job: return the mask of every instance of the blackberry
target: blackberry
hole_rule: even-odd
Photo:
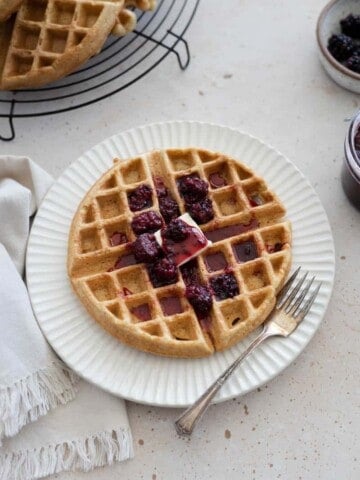
[[[178,274],[176,265],[170,256],[165,258],[163,258],[154,264],[151,269],[152,271],[152,276],[156,281],[157,284],[166,284],[173,283],[177,280]]]
[[[329,51],[335,59],[341,62],[347,60],[351,56],[355,46],[352,39],[346,35],[342,34],[332,35],[328,42],[328,49]]]
[[[178,218],[171,220],[164,232],[164,234],[165,238],[169,239],[175,242],[180,242],[186,239],[189,235],[190,231],[189,227],[185,222]]]
[[[186,297],[190,303],[193,307],[197,315],[203,318],[207,316],[211,310],[212,304],[212,298],[210,289],[206,286],[201,285],[197,284],[192,284],[187,286],[186,291]]]
[[[354,140],[354,145],[356,150],[359,151],[360,151],[360,129],[358,129],[355,135]]]
[[[138,187],[128,194],[128,200],[131,211],[137,211],[142,210],[151,206],[152,204],[152,190],[148,185],[145,184],[138,186]]]
[[[179,190],[185,200],[186,203],[191,203],[198,202],[206,197],[208,192],[208,186],[207,182],[195,176],[189,175],[179,179],[178,184]]]
[[[180,216],[180,211],[178,206],[176,202],[173,198],[168,195],[159,198],[159,204],[160,212],[164,219],[166,223],[168,223],[173,219],[179,216]]]
[[[132,244],[132,250],[137,261],[140,262],[149,263],[153,262],[161,257],[161,247],[157,242],[153,234],[145,233],[137,238]]]
[[[161,228],[163,223],[160,215],[153,211],[149,211],[141,214],[137,216],[132,220],[131,225],[133,230],[136,235],[140,235],[144,233],[153,233]]]
[[[195,283],[199,283],[200,281],[198,267],[197,259],[193,259],[188,262],[181,267],[180,269],[184,283],[188,286]]]
[[[355,15],[349,14],[347,17],[340,21],[341,29],[342,33],[348,36],[353,38],[360,39],[360,17],[359,15]]]
[[[358,55],[353,55],[344,62],[344,66],[350,70],[357,73],[360,73],[360,55],[356,54]]]
[[[213,219],[214,215],[212,203],[210,199],[206,198],[200,202],[191,204],[186,204],[187,210],[196,223],[200,224],[204,224],[208,222]]]
[[[227,298],[231,298],[239,294],[239,290],[237,282],[233,274],[229,273],[226,273],[221,275],[211,278],[210,283],[215,295],[218,300],[223,300]]]

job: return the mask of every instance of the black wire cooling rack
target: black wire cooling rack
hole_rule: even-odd
[[[0,131],[0,140],[11,141],[16,137],[14,119],[19,118],[29,118],[66,112],[95,103],[125,89],[143,77],[157,66],[171,53],[175,56],[181,70],[185,70],[190,62],[190,53],[188,44],[184,36],[196,12],[200,0],[158,0],[156,9],[152,12],[137,12],[138,18],[136,30],[122,38],[110,37],[99,54],[91,59],[82,69],[57,82],[43,88],[10,92],[0,91],[0,117],[8,125],[2,125],[1,130],[7,130],[7,134]]]

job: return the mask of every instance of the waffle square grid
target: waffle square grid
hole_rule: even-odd
[[[70,234],[68,264],[68,269],[74,290],[91,314],[105,329],[125,343],[145,351],[163,355],[183,357],[201,357],[229,347],[248,334],[263,322],[273,307],[276,293],[281,287],[290,268],[291,258],[291,230],[289,222],[282,221],[285,211],[277,196],[268,189],[266,183],[246,166],[222,154],[193,148],[151,152],[124,162],[119,161],[96,183],[83,200],[74,218]],[[214,219],[200,227],[206,235],[213,235],[215,231],[226,231],[236,225],[249,225],[249,229],[219,240],[212,238],[213,245],[197,258],[197,272],[202,283],[207,284],[225,271],[230,271],[236,280],[240,293],[233,298],[218,299],[214,295],[211,313],[207,321],[199,320],[185,296],[186,285],[180,273],[176,284],[154,287],[144,264],[137,264],[126,242],[112,247],[111,238],[116,231],[129,243],[137,239],[130,226],[133,216],[149,210],[159,212],[159,202],[156,192],[155,178],[160,177],[177,203],[182,214],[186,212],[184,201],[178,190],[177,181],[185,175],[196,175],[209,182],[209,197],[213,203]],[[144,183],[152,189],[151,205],[140,212],[131,211],[128,200],[131,192]],[[239,252],[250,244],[253,250],[248,261],[239,261]],[[211,176],[220,172],[225,182],[222,186],[212,185]],[[166,304],[176,304],[175,312],[167,313]],[[122,267],[113,269],[120,258]],[[260,197],[261,203],[255,204]]]

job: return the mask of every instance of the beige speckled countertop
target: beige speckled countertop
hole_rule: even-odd
[[[192,63],[184,73],[180,71],[175,59],[170,56],[156,69],[130,88],[98,104],[66,114],[16,122],[18,135],[15,141],[0,145],[1,153],[29,155],[56,177],[84,151],[104,138],[135,125],[171,119],[190,119],[210,121],[240,128],[270,143],[292,160],[310,180],[325,206],[335,236],[337,271],[334,294],[322,326],[297,361],[269,384],[255,392],[211,408],[191,440],[180,439],[172,426],[179,412],[174,409],[153,408],[128,402],[128,410],[135,443],[135,458],[128,462],[87,474],[70,473],[54,476],[63,480],[143,479],[147,480],[216,479],[356,480],[360,478],[360,425],[359,356],[360,348],[359,252],[360,214],[349,205],[341,189],[339,173],[343,155],[343,141],[349,119],[359,107],[360,97],[341,89],[326,76],[318,62],[314,30],[317,17],[326,0],[276,1],[228,0],[219,6],[218,0],[203,0],[187,35],[192,53]]]

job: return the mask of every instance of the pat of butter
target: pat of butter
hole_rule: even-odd
[[[182,241],[178,242],[169,242],[168,246],[166,241],[165,244],[160,229],[154,235],[157,241],[162,248],[164,248],[165,252],[174,256],[174,259],[177,266],[180,266],[193,259],[209,247],[213,243],[207,239],[198,225],[187,212],[178,218],[191,227],[189,236]]]

